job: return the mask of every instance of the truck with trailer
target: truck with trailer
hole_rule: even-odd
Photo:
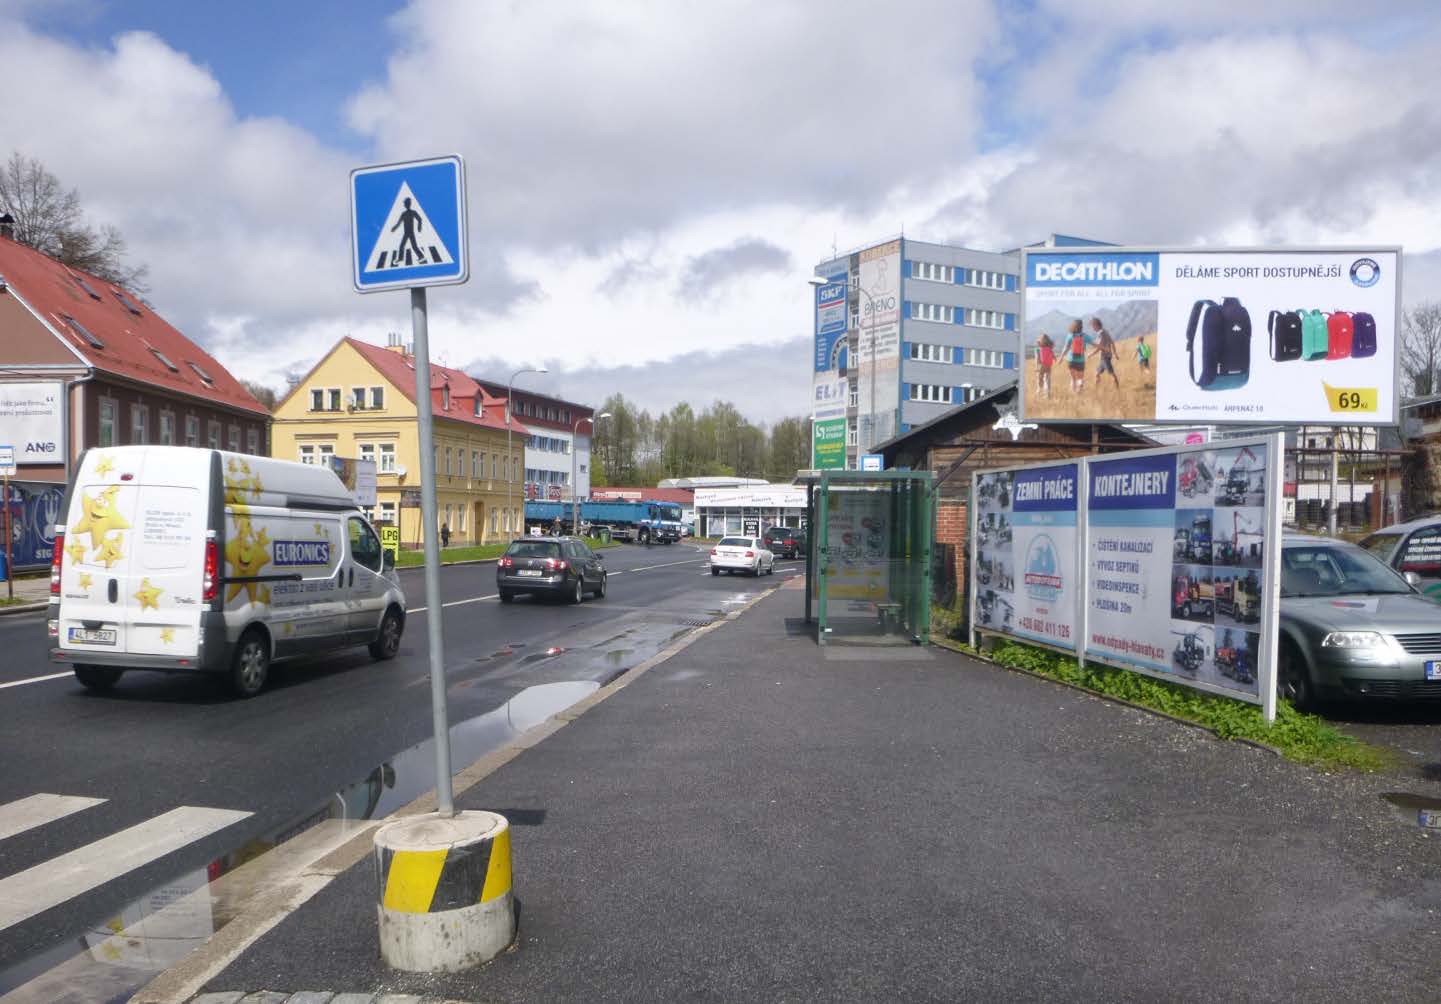
[[[1259,620],[1260,608],[1260,588],[1257,576],[1254,572],[1234,578],[1218,578],[1215,584],[1215,598],[1218,609],[1238,622],[1245,623],[1253,623]]]
[[[673,503],[650,501],[584,501],[580,503],[580,528],[573,526],[573,503],[558,501],[527,501],[525,508],[525,524],[528,532],[576,534],[608,532],[611,539],[646,543],[653,542],[669,544],[680,540],[684,534],[680,505]]]

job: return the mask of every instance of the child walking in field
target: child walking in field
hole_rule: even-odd
[[[1048,399],[1052,396],[1051,391],[1051,381],[1052,369],[1056,360],[1054,343],[1045,332],[1038,338],[1036,354],[1038,379],[1038,393]]]
[[[1136,351],[1136,358],[1141,369],[1146,371],[1150,371],[1150,363],[1152,352],[1150,348],[1145,341],[1145,335],[1138,336],[1138,343]]]
[[[1098,345],[1092,354],[1099,357],[1099,362],[1097,374],[1097,384],[1099,388],[1101,377],[1108,373],[1112,376],[1115,385],[1119,390],[1119,379],[1114,366],[1115,357],[1117,353],[1117,346],[1109,332],[1104,328],[1098,317],[1092,317],[1091,323]]]
[[[1075,319],[1070,324],[1068,334],[1068,364],[1072,393],[1080,393],[1084,388],[1085,362],[1087,346],[1091,344],[1091,339],[1084,333],[1081,319]]]

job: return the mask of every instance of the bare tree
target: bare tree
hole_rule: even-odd
[[[66,264],[137,293],[145,292],[146,266],[125,265],[126,244],[118,229],[112,226],[93,227],[84,218],[78,190],[64,188],[57,177],[36,159],[26,157],[16,151],[0,169],[0,211],[12,216],[15,239]]]
[[[277,403],[278,398],[274,389],[255,381],[244,379],[240,381],[243,387],[248,391],[263,405],[269,410],[273,412]]]
[[[1426,301],[1403,313],[1400,352],[1401,366],[1414,395],[1420,397],[1441,392],[1441,301]]]

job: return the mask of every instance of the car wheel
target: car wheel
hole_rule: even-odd
[[[600,599],[605,597],[607,588],[607,574],[603,571],[601,574],[599,584],[594,592],[595,598]]]
[[[383,661],[393,659],[398,654],[403,627],[403,622],[398,611],[393,608],[388,610],[382,620],[377,638],[369,646],[369,651],[374,660]]]
[[[250,698],[259,693],[267,681],[270,655],[264,634],[260,630],[252,629],[243,634],[237,645],[233,656],[230,677],[231,688],[237,697]]]
[[[514,603],[514,593],[507,590],[501,590],[498,595],[501,603],[506,604]]]
[[[574,604],[582,604],[584,597],[583,578],[577,574],[574,584],[573,590],[570,597],[570,601]]]
[[[1191,608],[1189,602],[1183,604],[1181,609],[1183,618],[1190,618]]]
[[[719,576],[719,569],[713,565],[710,569],[711,576]]]
[[[123,670],[106,667],[88,666],[74,666],[74,674],[78,682],[88,690],[98,693],[108,692],[121,677]]]
[[[1280,647],[1278,673],[1280,684],[1280,696],[1289,701],[1296,710],[1308,710],[1314,708],[1316,702],[1314,687],[1310,679],[1309,669],[1304,658],[1293,643],[1284,639]]]

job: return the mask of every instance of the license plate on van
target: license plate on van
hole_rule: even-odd
[[[86,629],[73,627],[68,630],[70,643],[104,645],[116,645],[117,635],[115,629]]]
[[[1433,660],[1429,660],[1424,663],[1425,679],[1429,681],[1436,681],[1441,680],[1441,661]]]

